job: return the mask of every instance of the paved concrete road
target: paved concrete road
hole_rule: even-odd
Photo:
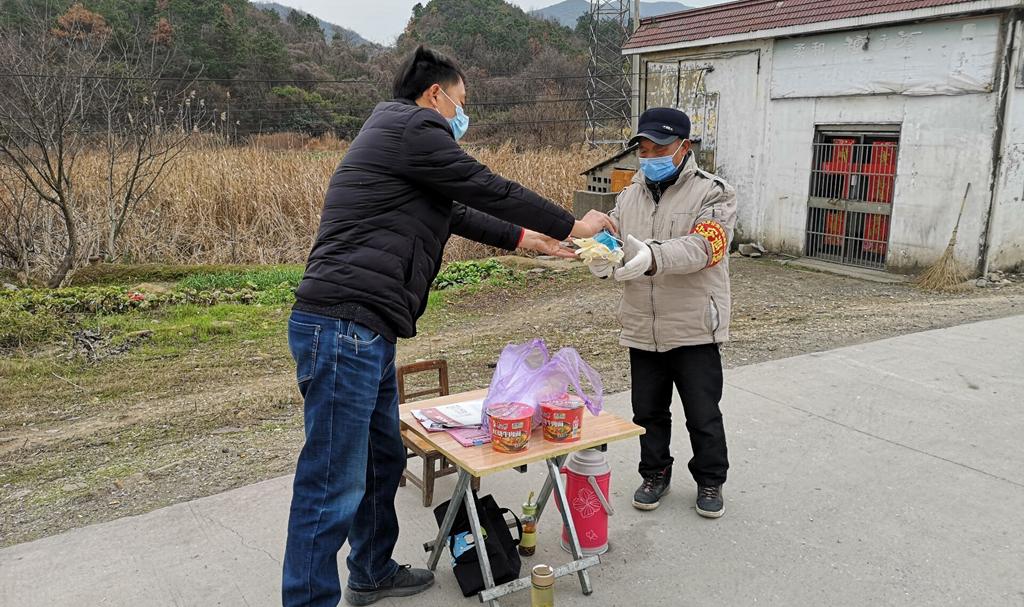
[[[718,522],[699,519],[692,507],[695,491],[684,469],[689,450],[681,413],[675,417],[677,468],[673,493],[651,514],[630,508],[638,449],[635,443],[613,445],[613,548],[593,574],[596,595],[584,598],[569,577],[557,581],[559,606],[743,605],[955,605],[1024,607],[1024,315],[741,368],[728,372],[725,405],[733,470],[726,490],[728,514]],[[276,605],[290,486],[286,477],[168,508],[0,550],[0,606],[265,606]],[[398,504],[403,529],[396,557],[401,562],[423,563],[420,544],[436,531],[429,510],[421,508],[414,488],[400,489]],[[495,493],[500,503],[515,507],[542,481],[543,470],[532,467],[526,475],[508,473],[484,480],[484,490]],[[443,560],[436,587],[422,597],[380,603],[422,607],[478,604],[462,597]],[[557,546],[557,517],[548,515],[541,523],[539,553],[526,563],[562,563],[567,557]],[[607,406],[621,415],[629,412],[628,395],[616,395]],[[528,592],[503,600],[505,606],[528,606]],[[438,494],[450,491],[455,481],[450,477],[439,481]]]

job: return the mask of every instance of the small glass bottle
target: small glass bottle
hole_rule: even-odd
[[[526,503],[523,504],[521,521],[523,525],[523,532],[521,541],[518,549],[521,556],[531,556],[535,554],[536,548],[536,526],[537,504],[532,502],[534,493],[531,492]]]
[[[531,593],[531,607],[554,607],[554,591],[553,587],[555,579],[554,571],[550,566],[541,564],[533,567],[531,574],[531,580],[532,584]]]

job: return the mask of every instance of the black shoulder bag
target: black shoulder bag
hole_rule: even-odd
[[[521,522],[514,512],[506,508],[499,507],[492,496],[478,497],[473,493],[477,511],[485,536],[484,542],[496,585],[507,583],[520,577],[521,561],[518,549],[523,530]],[[465,597],[470,597],[485,589],[476,546],[455,558],[454,574]],[[449,549],[455,554],[455,537],[464,532],[471,532],[467,511],[463,501],[460,506],[448,538]],[[435,518],[439,526],[443,522],[450,500],[434,508]],[[514,538],[505,517],[506,512],[513,515],[518,532],[518,538]]]

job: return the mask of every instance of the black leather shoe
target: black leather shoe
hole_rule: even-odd
[[[722,485],[716,486],[698,486],[698,496],[696,502],[696,510],[698,514],[706,518],[721,518],[724,514],[724,501],[722,495]]]
[[[382,599],[390,597],[406,597],[421,593],[431,587],[434,582],[434,575],[431,571],[423,569],[413,569],[408,565],[404,565],[390,578],[381,583],[377,589],[359,590],[347,586],[344,593],[346,603],[356,607],[370,605]]]
[[[632,503],[635,508],[642,510],[648,511],[656,509],[660,504],[660,499],[670,492],[671,468],[667,468],[663,470],[643,476],[643,483],[635,492]]]

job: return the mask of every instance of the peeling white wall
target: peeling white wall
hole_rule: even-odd
[[[901,25],[788,39],[777,41],[772,81],[772,98],[824,97],[881,94],[895,94],[915,96],[948,95],[993,92],[1001,31],[999,17],[976,18]]]

